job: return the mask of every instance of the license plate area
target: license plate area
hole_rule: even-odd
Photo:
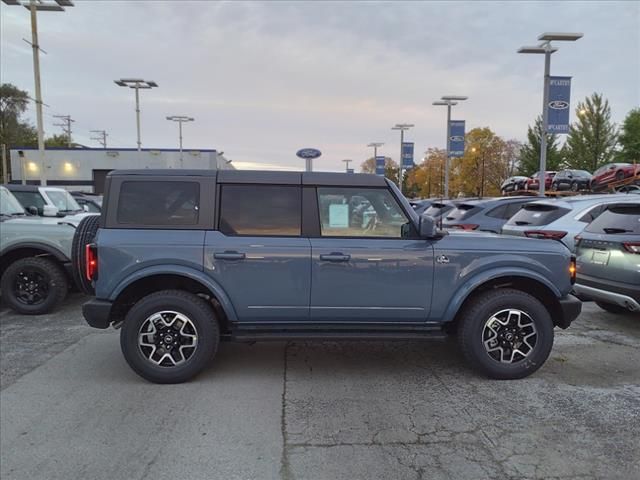
[[[607,265],[610,256],[610,252],[608,251],[595,250],[592,252],[591,263],[601,265]]]

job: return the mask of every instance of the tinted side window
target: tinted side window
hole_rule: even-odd
[[[502,205],[497,207],[496,207],[486,213],[487,216],[495,218],[505,218],[505,214],[507,206],[508,205]]]
[[[257,185],[221,185],[221,196],[219,230],[226,235],[273,236],[299,236],[301,232],[301,186]]]
[[[43,198],[39,192],[17,191],[12,191],[14,195],[22,205],[25,209],[31,206],[35,206],[41,214],[45,203]]]
[[[195,182],[181,181],[125,181],[121,185],[117,211],[117,223],[122,224],[147,225],[162,226],[197,225],[199,213],[199,184]]]
[[[577,220],[581,221],[579,222],[589,223],[596,219],[604,210],[607,207],[604,205],[599,205],[593,208],[592,208]]]
[[[516,202],[518,203],[513,203],[506,205],[506,210],[504,214],[503,219],[509,219],[519,211],[523,205],[527,203],[528,202]]]
[[[395,199],[386,188],[358,188],[340,187],[330,188],[318,187],[318,203],[322,236],[359,237],[375,237],[398,238],[410,236],[410,223]],[[363,201],[353,201],[362,197]]]

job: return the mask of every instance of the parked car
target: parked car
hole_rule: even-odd
[[[452,210],[456,206],[456,202],[451,200],[443,199],[435,201],[426,209],[422,213],[422,215],[427,215],[437,220],[442,218],[448,212]]]
[[[640,185],[624,185],[619,187],[615,188],[615,191],[619,193],[623,193],[640,194]]]
[[[502,234],[511,235],[526,236],[532,238],[561,240],[572,252],[575,248],[574,238],[605,209],[606,205],[620,201],[629,200],[630,195],[620,194],[593,195],[575,196],[562,199],[550,199],[533,201],[525,205],[511,218],[505,224],[502,229]]]
[[[609,204],[598,218],[591,222],[580,235],[576,242],[577,266],[577,280],[574,289],[581,299],[594,300],[602,308],[612,313],[640,312],[640,201]]]
[[[104,214],[99,226],[86,227],[88,218],[79,225],[77,235],[87,239],[95,234],[95,239],[85,250],[86,290],[96,296],[83,306],[84,317],[92,327],[120,326],[123,355],[136,374],[156,383],[176,383],[190,379],[209,364],[221,340],[252,341],[263,339],[397,339],[439,337],[456,326],[463,353],[472,366],[490,377],[506,379],[526,377],[542,365],[552,349],[554,325],[565,328],[580,314],[581,302],[571,295],[574,267],[570,252],[562,245],[483,233],[471,234],[439,232],[432,216],[418,216],[391,180],[372,175],[308,172],[142,170],[114,171],[107,175]],[[365,197],[376,213],[369,223],[350,222],[355,197]]]
[[[525,204],[535,200],[535,197],[527,196],[520,196],[516,197],[503,197],[469,201],[458,204],[457,207],[447,213],[442,223],[443,228],[452,229],[458,229],[470,231],[484,231],[500,233],[502,227],[506,221],[510,218]]]
[[[88,215],[95,215],[95,213],[87,213],[78,204],[69,192],[61,188],[45,186],[10,184],[4,185],[13,194],[28,213],[48,217],[64,217],[67,222],[77,225],[82,219]]]
[[[574,192],[577,192],[581,190],[590,190],[592,175],[588,172],[584,170],[579,170],[567,169],[558,172],[554,177],[551,184],[551,190],[553,191],[570,190]]]
[[[524,176],[511,176],[505,180],[502,184],[500,188],[502,195],[504,195],[509,192],[516,191],[524,190],[528,177]]]
[[[539,178],[540,172],[537,172],[529,177],[528,178],[524,188],[527,190],[539,190]],[[551,188],[552,182],[556,174],[556,171],[545,171],[545,189],[547,190]]]
[[[627,163],[611,163],[601,167],[594,172],[591,183],[591,190],[596,191],[604,189],[611,183],[623,181],[624,179],[636,176],[638,177],[638,184],[640,184],[640,164],[635,165]]]
[[[418,200],[413,200],[409,201],[410,204],[414,210],[418,215],[420,215],[434,203],[434,200],[426,199],[422,199]]]
[[[27,215],[23,207],[7,188],[0,186],[0,289],[4,303],[15,311],[25,314],[47,314],[63,301],[72,282],[70,257],[75,228],[63,219],[56,219]]]
[[[84,192],[72,191],[70,193],[76,201],[81,208],[86,212],[93,213],[101,213],[102,207],[102,195],[97,195],[89,194]]]

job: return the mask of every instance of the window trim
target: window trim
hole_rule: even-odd
[[[304,215],[303,200],[304,196],[302,184],[285,184],[263,183],[242,183],[228,182],[226,183],[218,183],[218,188],[216,192],[217,207],[216,210],[216,220],[213,229],[228,238],[248,237],[261,238],[304,238]],[[225,186],[238,187],[250,187],[254,188],[265,187],[289,187],[299,189],[300,219],[300,233],[296,235],[276,235],[254,234],[230,234],[222,232],[220,228],[220,224],[222,217],[222,192]]]

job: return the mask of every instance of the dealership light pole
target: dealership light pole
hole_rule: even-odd
[[[416,125],[413,124],[404,123],[402,124],[397,124],[390,129],[400,131],[400,150],[399,167],[398,186],[402,194],[403,176],[403,153],[404,135],[404,131],[408,130]]]
[[[139,92],[140,89],[150,89],[158,86],[156,82],[141,79],[137,79],[125,78],[126,79],[114,80],[114,81],[118,86],[131,88],[135,90],[136,112],[137,138],[137,146],[138,151],[141,151],[140,121]]]
[[[39,55],[40,49],[38,41],[37,16],[37,11],[64,11],[64,7],[74,7],[72,1],[68,0],[55,0],[55,2],[51,2],[40,0],[30,0],[26,1],[14,0],[2,0],[6,5],[15,6],[23,6],[30,11],[32,39],[30,43],[32,47],[33,55],[33,67],[34,73],[36,113],[38,144],[38,148],[41,170],[41,185],[47,186],[46,171],[43,118],[41,85]]]
[[[545,54],[545,60],[543,86],[542,132],[540,144],[539,183],[539,196],[545,196],[545,180],[546,166],[547,144],[548,112],[549,94],[549,83],[551,54],[559,50],[551,45],[551,41],[575,41],[581,38],[584,34],[578,33],[552,32],[554,33],[543,33],[537,39],[542,42],[537,46],[529,46],[521,47],[517,52],[523,54]]]
[[[182,124],[188,122],[192,122],[195,120],[193,117],[183,116],[167,116],[166,118],[167,120],[177,122],[179,125],[179,142],[180,160],[180,164],[181,168],[184,168],[183,159],[183,141],[182,128]]]
[[[460,101],[468,100],[468,96],[458,96],[450,95],[441,97],[441,101],[436,101],[432,102],[432,105],[439,106],[447,106],[446,142],[445,174],[444,185],[444,197],[449,198],[449,182],[450,160],[450,148],[449,150],[450,134],[451,107],[456,105]]]
[[[349,164],[354,160],[350,159],[344,159],[341,161],[345,163],[345,172],[348,173],[349,173]]]

